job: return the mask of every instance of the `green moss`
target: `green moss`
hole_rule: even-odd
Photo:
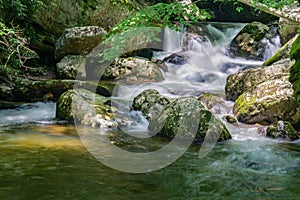
[[[296,40],[293,44],[290,52],[290,58],[292,59],[299,60],[300,58],[300,36],[299,34]]]

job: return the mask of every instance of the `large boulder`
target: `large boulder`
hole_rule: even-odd
[[[293,91],[291,83],[289,81],[289,73],[277,75],[265,81],[255,85],[251,88],[238,97],[233,108],[233,112],[237,117],[239,121],[251,124],[256,123],[264,124],[268,124],[280,120],[286,120],[291,121],[297,112],[297,102],[293,95]],[[295,124],[299,119],[294,119]]]
[[[158,132],[161,136],[169,138],[174,138],[177,133],[181,130],[185,137],[193,137],[195,143],[203,142],[206,135],[209,130],[210,132],[210,136],[217,137],[217,141],[223,141],[227,140],[231,138],[231,136],[227,129],[220,119],[214,116],[210,111],[206,110],[200,102],[196,98],[192,97],[185,97],[176,99],[171,103],[165,106],[163,111],[161,112],[151,120],[148,129],[151,131]]]
[[[57,78],[62,79],[85,79],[86,77],[85,67],[86,61],[85,56],[77,55],[67,55],[69,56],[65,56],[56,66]]]
[[[283,121],[279,120],[281,121],[275,122],[269,126],[267,128],[266,132],[266,136],[268,136],[274,138],[281,138],[289,140],[294,140],[299,139],[299,136],[293,127],[290,122],[287,121]]]
[[[69,90],[61,95],[57,102],[56,107],[56,118],[64,120],[74,121],[79,124],[94,127],[99,127],[104,128],[117,127],[117,122],[113,120],[112,108],[110,105],[110,99],[106,97],[99,95],[93,93],[87,90],[81,89],[74,90]]]
[[[262,60],[264,59],[264,55],[266,48],[266,43],[262,42],[263,38],[265,37],[269,30],[269,27],[259,22],[253,22],[248,24],[237,34],[237,35],[232,41],[230,44],[229,49],[229,55],[233,57],[240,57],[249,59]]]
[[[128,57],[130,58],[123,58],[115,59],[115,60],[112,64],[107,67],[106,68],[102,76],[101,75],[101,79],[106,80],[111,80],[122,81],[128,83],[135,83],[152,82],[156,82],[164,80],[164,78],[163,74],[159,68],[158,65],[150,61],[138,58]]]
[[[86,26],[84,27],[77,27],[66,29],[60,37],[56,43],[55,53],[55,57],[58,61],[59,60],[65,56],[68,55],[85,55],[91,52],[91,50],[97,46],[101,43],[106,32],[105,30],[99,27],[95,26]]]
[[[289,59],[284,62],[274,63],[273,65],[256,68],[244,70],[236,74],[229,75],[227,78],[225,89],[226,98],[229,100],[236,100],[241,94],[257,84],[266,80],[276,75],[278,75],[284,73],[289,73],[289,71],[292,65],[292,63]]]

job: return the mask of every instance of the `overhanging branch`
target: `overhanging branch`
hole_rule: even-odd
[[[273,8],[271,8],[264,4],[260,3],[256,3],[255,5],[253,0],[236,0],[239,2],[255,8],[257,8],[264,12],[268,13],[275,16],[286,19],[290,21],[292,21],[296,22],[300,24],[300,14],[294,13],[293,14],[287,13],[283,11]]]

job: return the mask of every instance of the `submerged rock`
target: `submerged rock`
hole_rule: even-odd
[[[252,124],[253,123],[268,124],[280,120],[290,120],[296,113],[297,102],[293,95],[293,91],[291,83],[288,81],[289,77],[289,74],[280,74],[269,79],[265,81],[255,85],[251,88],[238,97],[233,108],[234,113],[237,117],[239,121]]]
[[[102,76],[101,75],[101,79],[106,80],[114,80],[123,82],[128,83],[135,83],[152,82],[156,82],[164,80],[163,74],[159,68],[156,64],[150,61],[138,58],[128,57],[130,58],[121,58],[117,59],[110,65],[106,68]]]
[[[61,95],[57,102],[56,111],[56,117],[59,119],[73,121],[74,119],[77,123],[88,126],[105,128],[116,127],[118,123],[113,120],[112,108],[110,105],[110,99],[106,97],[99,95],[93,93],[87,90],[81,89],[77,89],[75,90],[69,90]]]
[[[293,127],[290,122],[286,121],[278,121],[267,127],[266,133],[266,137],[267,136],[274,138],[281,138],[290,140],[294,140],[299,139],[299,135],[298,135]]]
[[[87,26],[85,27],[77,27],[66,29],[60,37],[56,43],[55,53],[55,57],[58,61],[59,60],[65,56],[68,55],[85,55],[91,52],[93,48],[97,46],[101,43],[106,32],[105,30],[99,27],[95,26]]]
[[[262,42],[262,40],[268,32],[269,31],[269,27],[259,22],[254,22],[247,24],[237,35],[230,44],[229,48],[229,52],[230,56],[235,57],[240,57],[250,59],[263,60],[266,44]]]
[[[56,66],[57,66],[57,77],[60,79],[85,79],[86,77],[85,67],[86,61],[84,56],[78,55],[67,55],[69,56],[65,56]]]
[[[252,87],[276,75],[278,75],[284,73],[289,73],[289,71],[292,65],[292,62],[288,59],[281,63],[274,63],[273,65],[250,69],[245,70],[240,72],[236,74],[229,75],[226,82],[225,90],[226,98],[229,100],[235,100],[244,92],[248,90]]]
[[[210,133],[209,137],[217,138],[218,141],[222,141],[230,139],[231,137],[230,133],[220,119],[214,116],[210,111],[206,110],[200,102],[196,98],[192,97],[183,97],[175,100],[171,103],[165,106],[163,111],[161,112],[151,120],[148,127],[150,131],[159,132],[160,135],[169,138],[174,138],[179,131],[184,134],[184,137],[194,137],[194,142],[198,143],[203,142],[207,132],[209,131]]]

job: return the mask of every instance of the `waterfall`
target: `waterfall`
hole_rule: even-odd
[[[173,30],[167,27],[164,29],[163,46],[163,50],[169,52],[178,52],[182,50],[182,45],[185,34],[183,31],[181,32]]]

